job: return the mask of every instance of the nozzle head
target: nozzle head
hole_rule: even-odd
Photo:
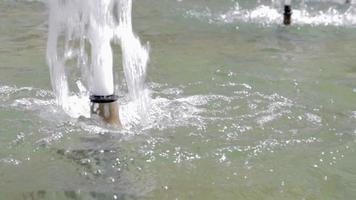
[[[290,25],[291,23],[292,10],[290,5],[285,5],[284,8],[284,12],[283,16],[284,16],[283,24],[286,25]]]

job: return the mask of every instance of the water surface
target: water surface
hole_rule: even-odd
[[[47,33],[47,7],[43,1],[20,1],[0,0],[0,199],[200,199],[354,199],[356,192],[356,163],[355,159],[356,137],[356,28],[356,16],[349,7],[338,2],[307,1],[305,11],[297,0],[295,8],[306,13],[295,19],[296,24],[290,27],[280,26],[281,18],[278,8],[273,7],[270,2],[239,1],[239,8],[234,1],[195,1],[141,0],[134,1],[133,16],[134,29],[144,42],[149,41],[151,49],[147,83],[152,93],[152,107],[146,123],[121,130],[116,130],[97,121],[83,118],[71,118],[55,104],[55,98],[50,86],[49,73],[45,60]],[[115,66],[122,104],[126,103],[127,89],[124,81],[119,47],[115,47]]]

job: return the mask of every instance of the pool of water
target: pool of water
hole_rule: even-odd
[[[151,92],[152,102],[146,123],[118,130],[91,119],[70,117],[56,105],[49,78],[49,72],[45,58],[48,22],[46,1],[14,0],[0,0],[0,199],[139,199],[205,199],[355,199],[356,192],[356,12],[342,1],[308,1],[303,5],[298,1],[294,1],[294,24],[289,27],[281,26],[281,11],[276,2],[263,1],[199,0],[135,0],[133,6],[133,27],[143,42],[149,42],[150,50],[147,84]],[[126,103],[127,90],[123,77],[119,47],[115,47],[115,69],[122,104]]]

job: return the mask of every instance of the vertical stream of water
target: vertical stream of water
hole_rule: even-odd
[[[92,94],[99,95],[110,95],[114,93],[113,66],[113,56],[112,45],[121,45],[122,59],[122,63],[131,102],[135,102],[135,111],[140,113],[141,118],[148,109],[149,96],[145,86],[146,69],[149,58],[148,47],[142,45],[139,39],[133,32],[131,14],[132,16],[132,0],[72,0],[68,1],[64,0],[49,0],[49,31],[47,47],[47,59],[50,70],[51,81],[58,105],[62,107],[70,116],[75,117],[84,116],[88,117],[90,114],[88,95]],[[72,78],[69,77],[77,75],[71,71],[72,66],[81,72],[76,77]],[[73,89],[73,82],[76,82],[77,89]]]

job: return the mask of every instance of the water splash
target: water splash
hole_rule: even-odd
[[[47,58],[50,70],[52,86],[56,96],[57,104],[61,106],[71,117],[78,117],[81,115],[87,117],[90,115],[89,103],[88,99],[90,94],[101,95],[109,95],[114,93],[113,76],[113,54],[111,45],[116,44],[121,45],[123,61],[122,62],[131,102],[136,102],[136,110],[142,117],[148,108],[149,98],[149,94],[145,86],[146,69],[149,58],[147,46],[142,46],[138,37],[133,33],[131,16],[132,6],[132,0],[104,0],[100,1],[90,0],[73,0],[69,1],[55,0],[48,1],[50,11],[49,16],[49,33],[47,47]],[[79,108],[74,102],[84,105]],[[72,83],[76,81],[76,86]]]
[[[211,23],[233,23],[240,22],[261,24],[265,26],[269,26],[275,24],[281,24],[283,20],[282,1],[273,0],[270,4],[261,4],[252,9],[242,8],[237,1],[229,11],[214,13],[210,9],[204,10],[190,10],[186,11],[186,16],[205,20],[206,18]],[[308,5],[306,1],[301,1],[299,5],[293,4],[293,24],[301,25],[322,26],[356,26],[356,2],[351,2],[350,4],[338,5],[342,2],[333,2],[333,4],[329,2],[319,2],[320,3],[326,3],[332,4],[326,9],[317,8],[315,5]],[[311,2],[315,4],[318,2]]]

